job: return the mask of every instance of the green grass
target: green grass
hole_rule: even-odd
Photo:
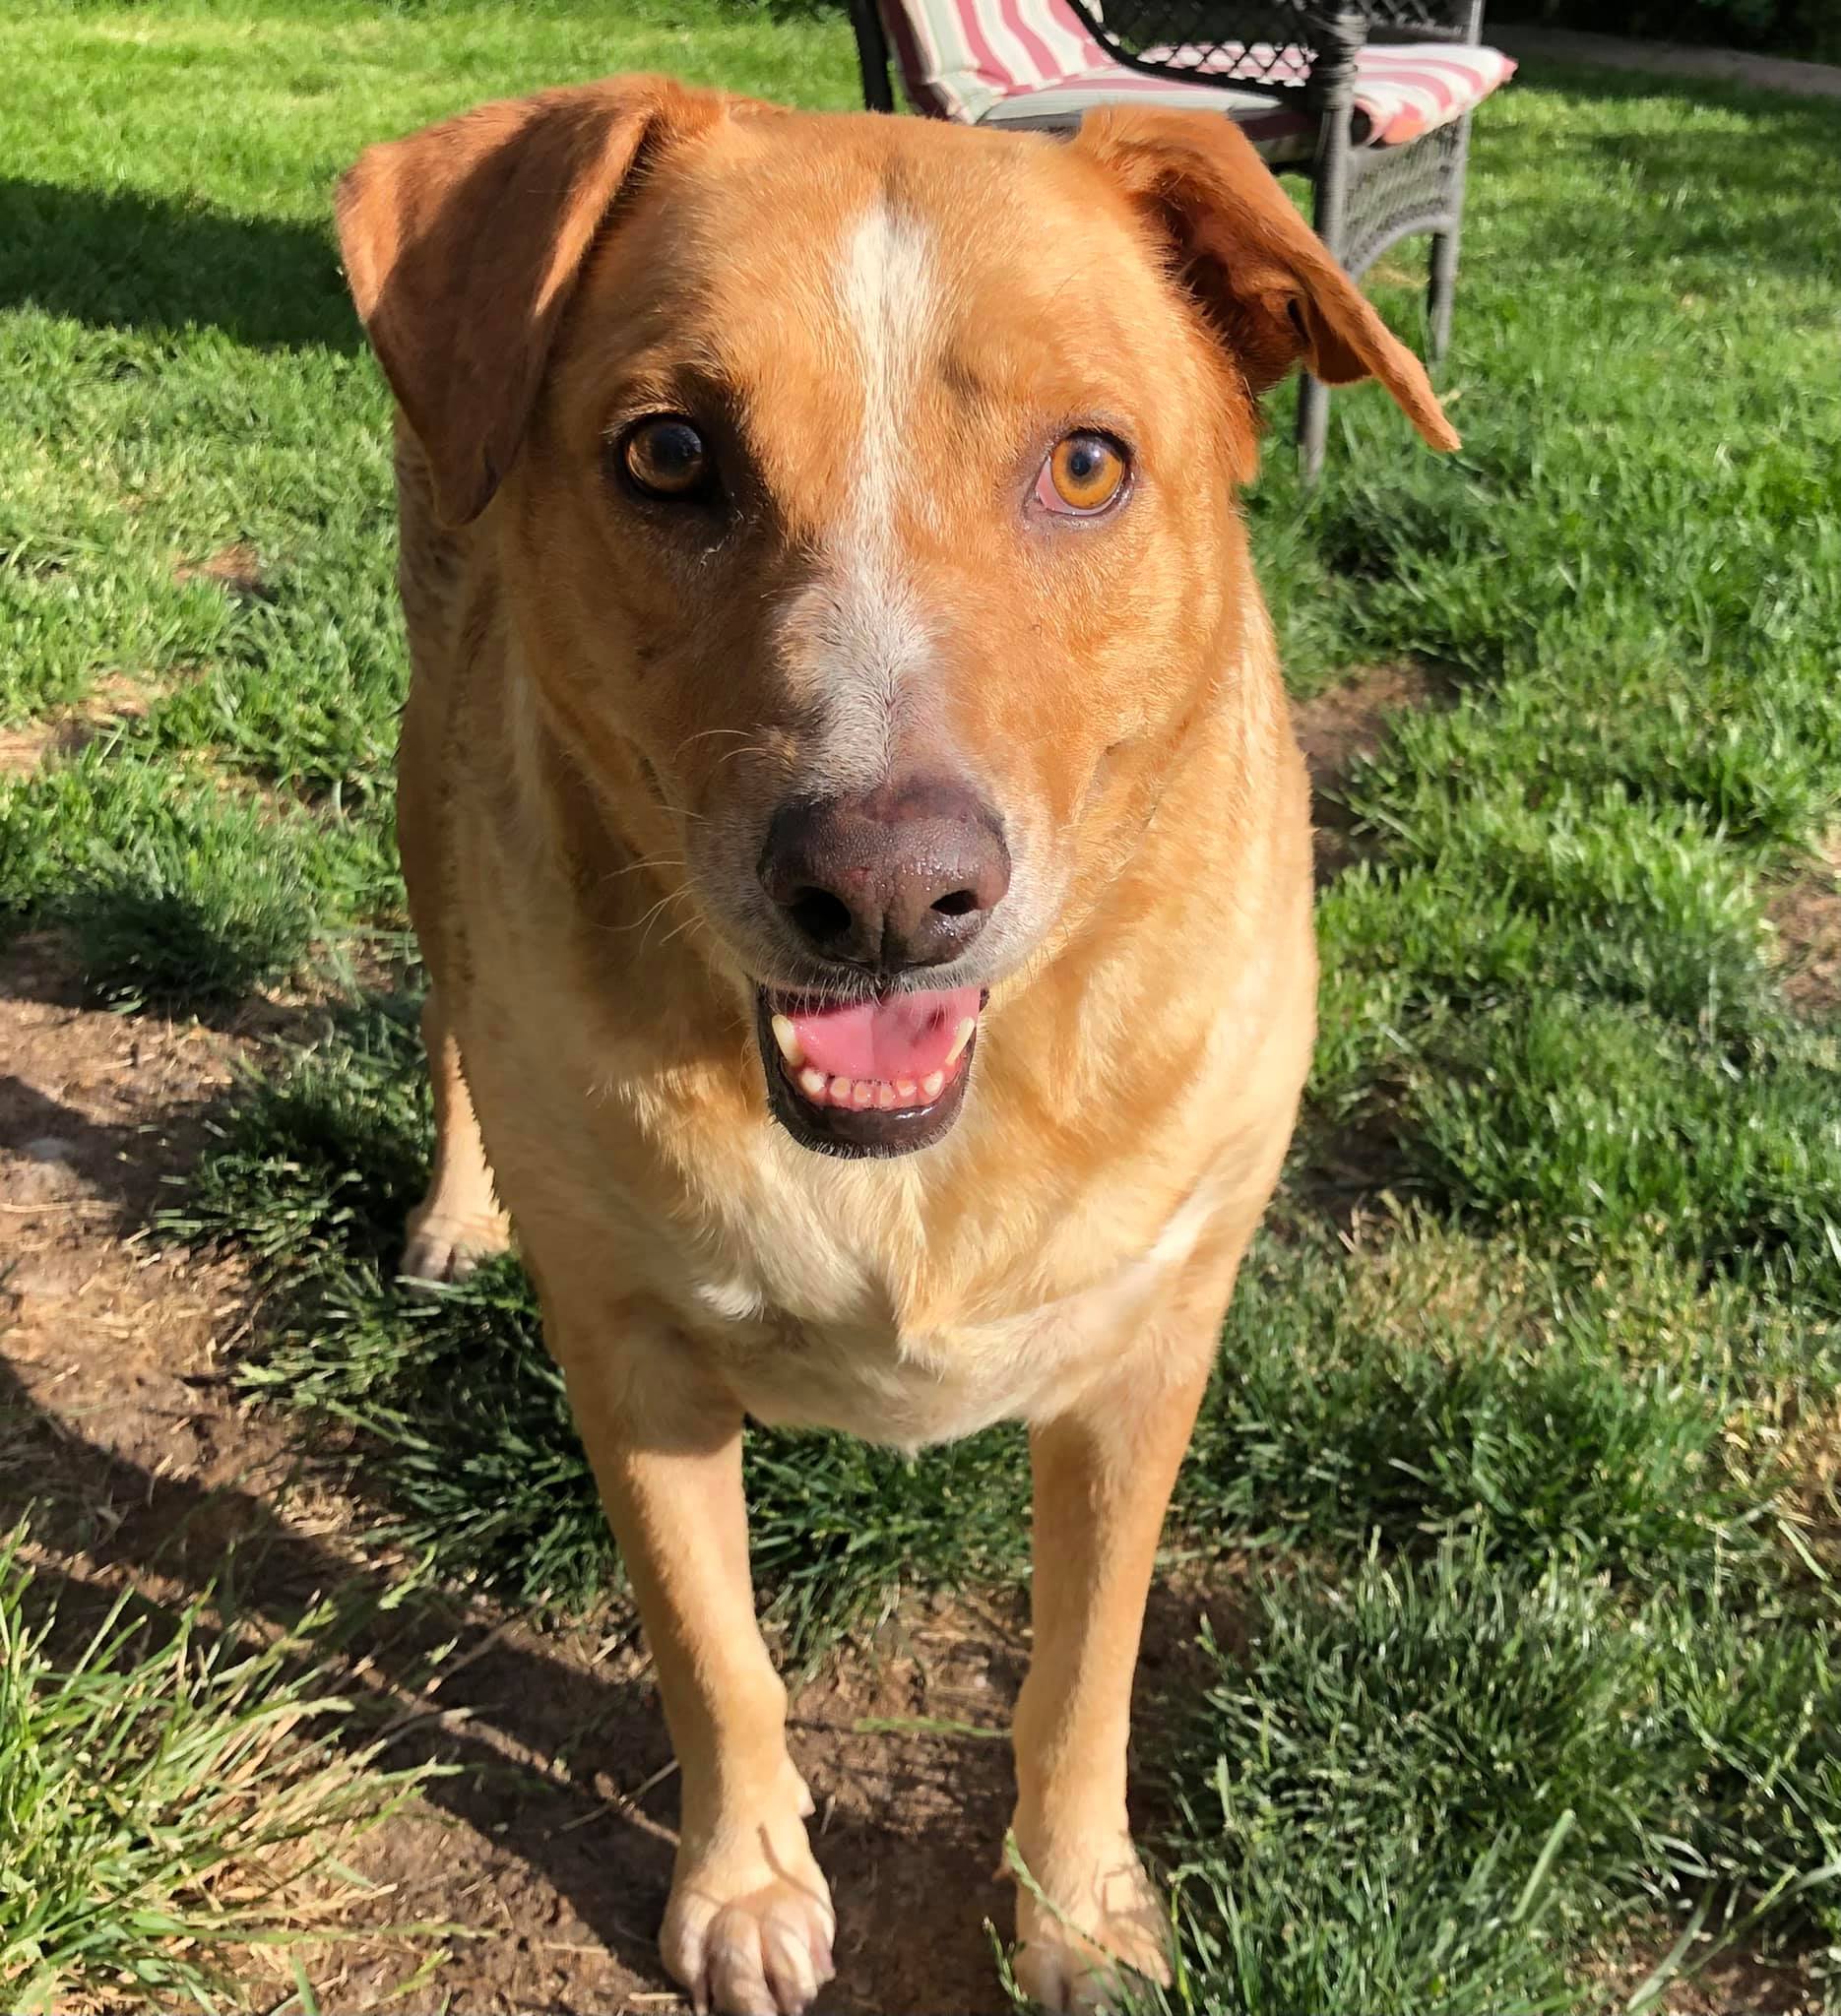
[[[342,1908],[364,1889],[336,1853],[399,1805],[425,1772],[377,1770],[375,1745],[347,1741],[350,1704],[334,1690],[321,1646],[330,1613],[310,1613],[291,1637],[252,1639],[211,1614],[209,1594],[159,1620],[121,1598],[65,1653],[53,1641],[71,1636],[25,1565],[23,1528],[0,1540],[0,1829],[7,1846],[0,1899],[0,1997],[20,2013],[79,2006],[243,2007],[253,1948],[275,1954],[337,1930]]]
[[[1208,1652],[1203,1688],[1146,1705],[1144,1785],[1184,1939],[1174,2008],[1485,2012],[1599,2006],[1622,1945],[1693,1965],[1717,1938],[1796,1954],[1814,1988],[1841,2007],[1841,1783],[1834,1550],[1803,1522],[1798,1437],[1841,1400],[1841,1029],[1793,1015],[1780,988],[1767,893],[1841,818],[1841,410],[1833,380],[1841,239],[1832,188],[1841,107],[1532,68],[1479,121],[1450,397],[1467,446],[1447,463],[1423,455],[1377,394],[1338,396],[1328,478],[1304,495],[1276,437],[1248,517],[1297,691],[1315,693],[1359,663],[1422,657],[1444,700],[1408,718],[1345,788],[1367,853],[1323,894],[1324,1040],[1286,1196],[1248,1264],[1170,1534],[1185,1558],[1251,1553],[1257,1599],[1244,1653]],[[0,54],[34,80],[39,115],[0,138],[1,721],[41,720],[107,673],[141,687],[148,710],[73,760],[0,787],[0,929],[64,924],[104,999],[208,1011],[404,925],[391,859],[389,758],[405,667],[393,594],[385,401],[342,296],[324,216],[330,179],[364,141],[500,92],[649,64],[812,105],[850,101],[853,57],[838,18],[715,0],[588,5],[33,5],[0,22]],[[474,1585],[538,1613],[592,1605],[618,1574],[521,1274],[509,1263],[435,1298],[399,1292],[389,1268],[427,1147],[412,1004],[357,995],[312,1050],[275,1055],[226,1115],[173,1228],[255,1255],[273,1295],[239,1374],[348,1479],[396,1573]],[[755,1564],[790,1659],[815,1659],[909,1588],[947,1589],[1025,1573],[1021,1439],[1000,1431],[912,1464],[830,1437],[751,1437]],[[254,551],[259,580],[239,593],[191,570],[232,544]]]
[[[189,752],[162,761],[135,747],[130,729],[120,729],[25,787],[0,791],[0,927],[17,920],[68,926],[85,972],[100,996],[120,1005],[216,1006],[297,970],[330,925],[368,902],[394,865],[385,834],[316,818],[301,807],[267,803]]]
[[[1179,1836],[1178,1918],[1188,1931],[1189,1972],[1172,2002],[1190,2010],[1408,2010],[1478,2016],[1581,2005],[1564,1962],[1625,1915],[1696,1907],[1709,1944],[1760,1919],[1759,1901],[1809,1905],[1828,1937],[1841,1932],[1832,1886],[1841,1841],[1834,1801],[1841,1789],[1841,1677],[1805,1631],[1756,1638],[1751,1612],[1712,1591],[1690,1607],[1672,1598],[1635,1606],[1557,1559],[1498,1561],[1474,1539],[1390,1563],[1372,1551],[1345,1573],[1278,1585],[1265,1600],[1256,1653],[1246,1664],[1214,1654],[1216,1671],[1175,1765],[1187,1792]]]

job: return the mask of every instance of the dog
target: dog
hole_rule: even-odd
[[[823,1425],[913,1450],[1013,1418],[1029,1424],[1034,1485],[1033,1661],[1014,1715],[1020,1983],[1048,2009],[1103,2007],[1129,1970],[1168,1980],[1169,1919],[1142,1870],[1125,1815],[1129,1696],[1155,1549],[1241,1256],[1279,1176],[1312,1051],[1315,987],[1308,790],[1235,494],[1256,472],[1260,396],[1300,363],[1334,385],[1376,377],[1434,448],[1457,446],[1430,387],[1230,123],[1197,112],[1108,110],[1066,140],[866,114],[805,114],[634,75],[490,105],[365,152],[339,186],[337,227],[353,301],[395,397],[401,585],[413,664],[398,769],[400,856],[430,987],[423,1016],[438,1134],[431,1185],[410,1223],[404,1272],[441,1280],[517,1238],[638,1602],[681,1773],[681,1831],[661,1954],[697,2008],[792,2016],[832,1977],[833,1904],[805,1837],[811,1800],[785,1743],[786,1695],[755,1622],[740,1465],[743,1420]]]

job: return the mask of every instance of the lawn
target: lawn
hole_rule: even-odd
[[[1240,1625],[1144,1697],[1137,1773],[1149,1843],[1173,1880],[1183,1957],[1173,2009],[1443,2013],[1669,2005],[1671,1972],[1742,1960],[1755,1999],[1841,2008],[1841,1002],[1799,941],[1841,930],[1841,104],[1531,69],[1479,121],[1449,398],[1465,450],[1437,462],[1376,393],[1338,396],[1327,479],[1301,493],[1279,428],[1248,515],[1301,699],[1388,664],[1425,696],[1340,783],[1343,865],[1321,892],[1324,1034],[1305,1121],[1274,1221],[1249,1261],[1168,1538],[1181,1576],[1237,1591]],[[398,1292],[389,1265],[427,1145],[412,994],[374,980],[408,956],[390,828],[389,760],[406,666],[394,598],[386,400],[345,302],[325,219],[330,179],[363,143],[485,96],[621,68],[662,68],[812,106],[851,102],[854,58],[836,14],[711,0],[531,4],[19,4],[0,23],[0,62],[33,82],[32,113],[0,132],[0,726],[115,711],[106,733],[0,774],[0,934],[62,930],[93,993],[132,1016],[222,1019],[257,988],[334,1004],[310,1046],[270,1050],[162,1221],[164,1238],[245,1257],[271,1286],[233,1375],[363,1502],[362,1539],[405,1584],[419,1577],[558,1624],[603,1599],[618,1573],[515,1264],[434,1299]],[[1025,1572],[1021,1439],[998,1431],[912,1464],[833,1438],[755,1435],[748,1452],[758,1576],[790,1663],[843,1659],[907,1592],[986,1588]],[[1393,285],[1384,305],[1410,335],[1414,297]],[[0,1796],[14,1738],[0,1692]]]

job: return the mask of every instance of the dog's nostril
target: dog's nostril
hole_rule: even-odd
[[[786,909],[796,927],[811,941],[821,943],[839,938],[851,931],[854,921],[849,908],[841,899],[826,891],[809,887],[799,891]]]
[[[948,963],[963,955],[1008,888],[1010,861],[996,815],[967,788],[952,782],[916,777],[888,782],[872,790],[782,804],[772,816],[755,871],[778,927],[806,957],[886,976]]]

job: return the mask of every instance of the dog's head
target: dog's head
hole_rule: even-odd
[[[838,1153],[894,1153],[939,1139],[962,1105],[983,1002],[1064,923],[1070,903],[1127,851],[1179,740],[1240,659],[1252,596],[1232,492],[1255,468],[1258,396],[1301,361],[1331,384],[1377,376],[1434,446],[1456,445],[1418,362],[1389,335],[1231,124],[1200,113],[1095,114],[1069,144],[877,116],[801,116],[639,76],[487,107],[366,154],[340,188],[340,234],[356,305],[427,465],[439,515],[498,540],[525,672],[645,871],[690,905],[711,962],[752,994],[774,1108],[801,1142]]]

